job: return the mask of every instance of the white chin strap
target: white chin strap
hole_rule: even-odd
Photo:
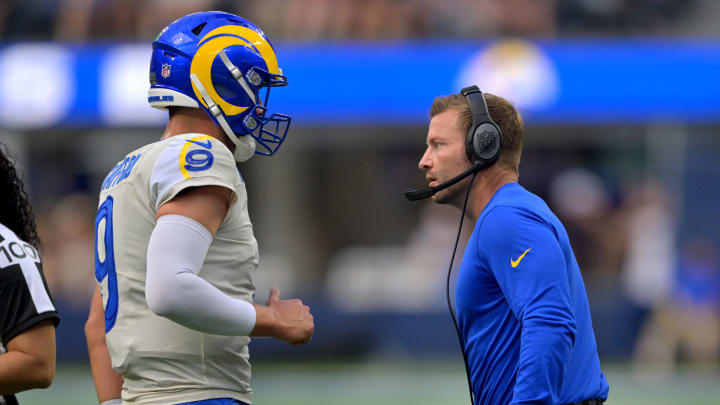
[[[209,95],[196,74],[192,73],[190,77],[195,86],[201,94],[203,99],[207,105],[209,110],[218,122],[224,131],[235,145],[234,156],[235,161],[240,162],[246,161],[254,155],[256,148],[255,139],[251,136],[245,135],[238,137],[232,130],[226,120],[220,108],[212,99]],[[220,53],[224,55],[225,52]]]

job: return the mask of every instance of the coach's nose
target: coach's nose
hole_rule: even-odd
[[[419,169],[423,171],[426,171],[431,168],[432,164],[432,162],[429,155],[429,147],[424,153],[418,164]]]

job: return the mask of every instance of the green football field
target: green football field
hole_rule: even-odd
[[[444,360],[412,362],[403,360],[394,362],[384,361],[356,363],[276,364],[256,366],[253,383],[255,391],[254,404],[328,405],[383,404],[469,404],[468,396],[462,364]],[[637,377],[626,366],[617,364],[603,364],[611,387],[608,404],[621,405],[638,404],[671,405],[703,405],[720,404],[720,375],[715,372],[683,370],[671,376]],[[60,365],[52,388],[24,393],[19,396],[21,405],[73,405],[96,404],[89,369],[85,366]]]

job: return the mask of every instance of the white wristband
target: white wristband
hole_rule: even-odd
[[[100,405],[122,405],[122,400],[120,399],[113,399],[101,403]]]

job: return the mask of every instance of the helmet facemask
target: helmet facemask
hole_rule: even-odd
[[[272,156],[282,144],[287,134],[291,119],[288,115],[276,113],[266,116],[268,110],[270,91],[272,87],[281,87],[287,85],[287,80],[285,76],[277,74],[272,74],[257,66],[251,66],[243,75],[241,70],[231,62],[224,51],[220,51],[218,55],[232,76],[252,101],[252,106],[249,111],[240,122],[239,133],[227,134],[232,140],[234,135],[241,143],[247,134],[253,138],[255,147],[254,152],[266,156]],[[236,123],[232,128],[238,130]]]

